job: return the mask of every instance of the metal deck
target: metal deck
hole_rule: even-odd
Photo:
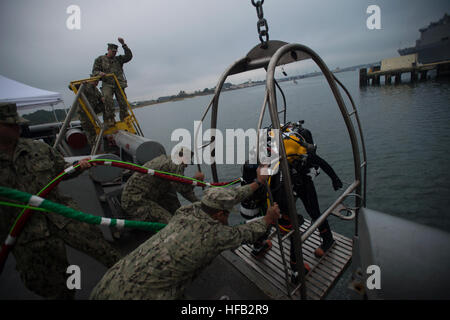
[[[319,259],[314,256],[314,250],[320,245],[321,241],[317,229],[307,240],[303,245],[303,259],[310,265],[311,270],[307,275],[305,280],[307,289],[307,298],[313,300],[318,300],[324,298],[330,289],[351,261],[352,253],[352,240],[337,233],[333,232],[335,241],[335,245],[329,250],[325,256]],[[244,245],[235,250],[223,256],[231,262],[244,274],[271,298],[276,299],[289,299],[289,295],[286,287],[285,272],[281,255],[277,235],[272,238],[272,248],[261,258],[256,259],[251,254],[252,246]],[[289,274],[289,290],[295,300],[299,298],[299,293],[298,286],[293,285],[290,281],[290,268],[289,264],[290,242],[288,238],[283,241],[283,249]],[[300,228],[303,233],[309,226],[311,221],[306,220]],[[233,253],[238,256],[233,257]]]

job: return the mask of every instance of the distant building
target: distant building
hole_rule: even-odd
[[[416,67],[417,63],[417,54],[409,54],[411,55],[406,55],[398,57],[383,59],[381,62],[381,71],[386,71],[402,69],[406,69]]]
[[[414,47],[399,49],[398,53],[402,56],[418,53],[418,62],[423,64],[443,61],[450,60],[450,16],[446,13],[439,21],[433,22],[427,27],[420,29],[419,30],[421,34]]]

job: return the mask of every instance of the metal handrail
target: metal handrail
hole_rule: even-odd
[[[80,87],[78,92],[75,92],[76,96],[74,101],[68,113],[60,130],[58,134],[55,142],[53,146],[54,148],[58,147],[58,146],[62,140],[62,139],[71,120],[73,115],[74,114],[78,104],[78,100],[84,88],[84,83],[82,83]]]
[[[354,181],[341,195],[338,199],[336,199],[334,203],[316,220],[309,226],[307,230],[305,230],[301,237],[302,243],[310,236],[311,236],[318,226],[322,224],[325,220],[340,203],[352,192],[360,185],[360,181]]]
[[[270,60],[267,70],[266,85],[266,89],[269,93],[269,108],[274,129],[280,129],[279,118],[278,120],[275,86],[274,73],[279,61],[285,54],[299,51],[306,54],[318,65],[325,77],[331,89],[345,122],[350,138],[353,152],[355,181],[361,181],[360,158],[358,143],[354,129],[347,110],[339,90],[338,89],[333,75],[323,61],[313,50],[306,46],[299,44],[286,44],[277,50]],[[299,257],[302,253],[302,239],[299,235],[299,229],[295,205],[292,194],[287,192],[288,199],[289,216],[293,225],[294,248],[297,260],[300,261]],[[281,158],[280,160],[281,168],[284,178],[284,184],[285,190],[292,190],[292,185],[289,173],[289,169],[284,144],[280,142],[280,152]],[[306,297],[304,281],[304,267],[297,264],[299,270],[301,286],[300,287],[302,298]],[[356,186],[356,193],[361,194],[360,182]],[[360,198],[356,197],[355,202],[356,207],[360,207]],[[279,141],[282,141],[281,132],[279,132]],[[355,224],[357,221],[358,211],[356,214]],[[313,224],[317,227],[320,221]],[[324,215],[322,215],[322,222],[325,220]]]
[[[364,139],[362,132],[362,128],[359,116],[353,99],[348,90],[341,82],[337,77],[333,75],[335,81],[339,84],[346,94],[350,101],[353,109],[352,115],[353,113],[357,122],[357,126],[361,142],[361,147],[363,155],[363,161],[360,167],[363,168],[363,197],[362,195],[363,207],[367,206],[366,205],[366,194],[367,188],[366,190],[367,182],[367,157]],[[355,235],[358,235],[357,223],[356,225]]]

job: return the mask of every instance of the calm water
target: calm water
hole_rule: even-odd
[[[412,84],[405,82],[399,85],[358,88],[358,72],[345,72],[336,75],[351,93],[359,112],[365,140],[368,162],[367,207],[450,232],[450,82],[446,80],[433,80]],[[323,76],[300,80],[297,85],[291,82],[281,84],[287,99],[287,121],[305,120],[305,126],[313,132],[314,141],[318,146],[318,154],[329,162],[346,186],[353,181],[353,165],[350,142],[341,114]],[[169,151],[179,142],[172,142],[170,135],[175,128],[186,128],[193,134],[193,123],[201,117],[212,96],[202,96],[181,101],[161,104],[134,110],[146,137],[159,141]],[[222,93],[219,103],[218,128],[222,129],[231,128],[256,128],[265,90],[264,86],[250,88]],[[323,171],[315,180],[316,187],[322,212],[339,196],[333,189],[329,178]],[[351,277],[350,267],[338,281],[332,291],[328,294],[327,299],[352,299],[347,287]],[[351,238],[354,231],[354,223],[343,221],[331,215],[329,222],[333,230]],[[241,175],[241,165],[219,165],[219,181],[227,181]],[[243,220],[237,212],[230,215],[230,224],[239,223]],[[208,181],[212,180],[208,166],[202,165]],[[297,201],[297,210],[308,218],[300,201]],[[187,175],[192,176],[196,169],[194,165],[186,170]],[[209,129],[210,113],[202,129]],[[270,124],[267,111],[264,125]],[[199,188],[197,194],[202,195]],[[280,96],[277,103],[282,101]]]
[[[414,84],[406,83],[399,85],[358,88],[358,72],[347,72],[336,75],[351,93],[359,112],[365,139],[368,161],[367,207],[445,230],[450,232],[450,152],[450,81],[434,80]],[[305,120],[305,125],[313,134],[314,140],[318,147],[318,154],[330,163],[345,184],[350,184],[353,180],[352,156],[348,134],[336,103],[323,77],[301,79],[297,84],[290,82],[281,84],[287,99],[287,121]],[[159,141],[169,151],[179,142],[172,142],[170,135],[175,128],[186,128],[193,134],[194,121],[199,120],[212,96],[203,96],[136,109],[135,113],[140,122],[146,137]],[[265,86],[249,88],[222,93],[219,104],[218,127],[222,129],[229,128],[255,128],[263,99]],[[322,212],[334,201],[337,195],[332,188],[331,181],[323,171],[315,180]],[[241,165],[220,165],[218,178],[222,181],[240,176]],[[351,236],[354,225],[332,217],[330,223],[335,230]],[[207,174],[207,180],[211,180],[210,168],[202,164],[202,170]],[[210,114],[208,114],[202,130],[209,128]],[[186,170],[188,175],[192,175],[196,168],[192,166]],[[299,212],[305,212],[299,200],[297,204]],[[233,224],[241,220],[237,214],[232,219]],[[269,119],[266,111],[265,124],[269,124]]]

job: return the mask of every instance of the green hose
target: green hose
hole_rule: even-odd
[[[33,209],[43,209],[48,212],[53,212],[69,218],[95,225],[100,225],[121,227],[136,228],[156,232],[160,230],[166,226],[166,224],[154,222],[146,222],[102,217],[84,213],[57,203],[14,189],[3,187],[0,186],[0,196],[13,200],[19,201],[31,205]],[[5,204],[11,206],[29,207],[10,203],[2,202],[1,204]]]

